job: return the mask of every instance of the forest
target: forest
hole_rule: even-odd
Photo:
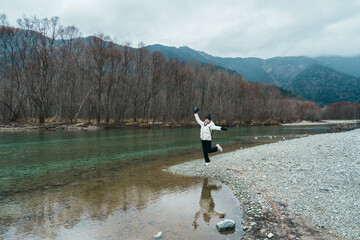
[[[305,120],[318,120],[326,116],[333,116],[326,109],[333,111],[337,107],[345,110],[344,116],[350,115],[344,106],[346,103],[322,109],[313,102],[289,95],[277,87],[247,82],[240,74],[208,64],[181,61],[170,58],[166,59],[162,53],[156,51],[151,53],[142,42],[136,47],[132,47],[130,43],[118,45],[115,40],[103,33],[84,38],[76,26],[62,26],[58,17],[47,18],[25,17],[17,21],[18,26],[14,27],[9,24],[6,15],[2,13],[0,21],[0,122],[6,123],[13,122],[79,122],[108,123],[141,123],[168,122],[182,124],[193,122],[193,107],[198,106],[203,114],[211,113],[214,119],[227,125],[261,123],[272,123]],[[360,108],[358,103],[349,108],[353,113],[355,108],[356,116],[360,115]],[[343,118],[338,113],[334,118]]]

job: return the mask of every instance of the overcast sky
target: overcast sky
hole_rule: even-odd
[[[28,17],[35,15],[40,18],[56,16],[60,17],[61,24],[78,26],[84,36],[102,33],[116,39],[118,43],[122,44],[128,41],[137,46],[141,41],[148,45],[156,43],[171,46],[188,46],[194,49],[204,51],[212,55],[226,57],[257,57],[268,58],[278,56],[294,56],[303,55],[308,56],[331,55],[351,56],[360,54],[360,0],[225,0],[108,0],[0,0],[0,13],[5,13],[11,25],[16,26],[16,20],[24,15]]]

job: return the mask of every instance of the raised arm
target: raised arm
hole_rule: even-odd
[[[204,122],[200,120],[200,119],[197,113],[198,113],[199,109],[200,108],[196,107],[194,109],[194,115],[196,120],[198,124],[202,126],[203,124],[204,126]]]
[[[200,120],[199,115],[198,117],[198,113],[195,113],[194,115],[196,120],[199,125],[204,125],[204,122]]]

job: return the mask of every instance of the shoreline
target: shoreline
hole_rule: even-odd
[[[347,132],[323,134],[268,144],[213,156],[210,167],[204,167],[202,159],[173,166],[167,170],[173,173],[188,176],[209,177],[220,181],[230,187],[244,209],[244,219],[243,228],[245,232],[243,239],[265,239],[273,235],[275,239],[356,239],[360,237],[360,219],[356,217],[360,209],[359,197],[360,165],[360,129]]]
[[[323,125],[335,125],[352,124],[356,124],[360,123],[360,120],[321,120],[317,122],[305,121],[290,123],[286,123],[280,125],[284,126],[306,126]]]
[[[53,122],[49,123],[40,124],[36,123],[10,123],[8,124],[0,123],[0,132],[20,132],[43,131],[76,131],[110,129],[148,129],[171,128],[190,128],[199,126],[195,122],[183,123],[161,122],[147,122],[127,123],[101,123],[81,122],[77,123],[63,122]],[[218,123],[218,125],[223,125],[229,127],[244,127],[267,126],[306,126],[329,125],[337,125],[341,127],[353,125],[359,127],[360,123],[360,120],[322,120],[318,122],[303,121],[301,122],[285,123],[268,121],[264,122],[254,122],[223,124]]]
[[[110,129],[157,129],[186,128],[191,128],[198,127],[198,124],[194,122],[186,123],[159,122],[143,123],[144,122],[132,123],[118,123],[120,124],[112,123],[93,123],[85,122],[76,123],[60,122],[56,122],[54,123],[46,123],[42,124],[34,123],[20,123],[0,124],[0,132],[21,132],[28,131],[26,132],[37,131],[76,131]],[[229,127],[258,126],[275,126],[282,125],[279,123],[262,123],[258,122],[256,123],[252,123],[240,125],[238,124],[231,124],[225,125]]]

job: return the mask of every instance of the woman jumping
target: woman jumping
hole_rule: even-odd
[[[218,150],[221,152],[223,151],[222,147],[218,144],[216,144],[216,147],[211,147],[212,139],[211,134],[212,130],[224,131],[228,130],[224,127],[216,126],[211,120],[211,115],[209,114],[206,116],[204,122],[200,120],[198,114],[199,108],[195,106],[194,115],[197,122],[201,127],[200,133],[200,137],[202,141],[202,146],[205,162],[205,166],[209,166],[210,160],[208,154],[208,153],[217,152]]]

